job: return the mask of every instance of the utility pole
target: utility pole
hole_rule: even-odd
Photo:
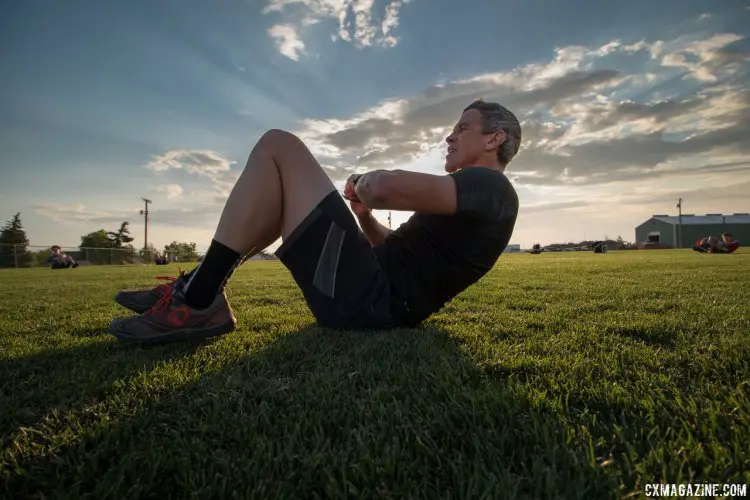
[[[145,198],[141,198],[145,203],[145,210],[141,210],[139,214],[144,215],[145,226],[144,235],[144,252],[148,252],[148,228],[149,214],[148,205],[153,202]]]
[[[389,211],[388,220],[388,224],[389,230],[392,226],[391,225],[391,217],[392,213],[393,212]]]
[[[682,248],[682,198],[679,198],[677,206],[678,210],[678,240],[676,243],[677,248]]]

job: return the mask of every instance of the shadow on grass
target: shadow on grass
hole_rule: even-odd
[[[604,328],[607,334],[612,334],[624,337],[644,343],[648,345],[669,349],[674,349],[677,339],[678,333],[673,330],[665,328],[660,324],[655,326],[616,326]]]
[[[64,348],[48,349],[23,357],[0,361],[0,443],[6,446],[13,432],[22,427],[32,427],[52,411],[60,413],[98,401],[108,392],[116,381],[129,379],[141,372],[148,372],[157,364],[191,355],[199,346],[192,344],[139,348],[117,344],[109,340]],[[102,328],[80,329],[71,334],[76,337],[102,336]]]
[[[7,455],[0,474],[11,497],[64,494],[99,498],[168,497],[308,497],[509,498],[607,498],[615,494],[617,481],[595,466],[585,443],[570,439],[562,422],[534,407],[501,381],[487,379],[481,370],[462,356],[446,332],[433,329],[367,333],[337,332],[310,327],[283,336],[252,354],[157,398],[141,386],[100,413],[72,415],[52,435],[33,437],[13,455],[14,468],[9,468]],[[117,348],[108,353],[110,363],[97,362],[101,368],[124,356],[132,373],[139,366],[133,359],[143,360],[143,352]],[[149,352],[147,364],[166,354],[177,356],[190,352],[184,349]],[[66,431],[72,422],[79,428],[72,434]],[[47,362],[63,361],[58,353]]]

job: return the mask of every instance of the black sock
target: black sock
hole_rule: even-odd
[[[185,289],[185,303],[190,307],[198,309],[206,308],[211,305],[217,294],[221,293],[227,281],[241,261],[241,255],[230,248],[213,239],[203,260],[190,274],[190,278]]]

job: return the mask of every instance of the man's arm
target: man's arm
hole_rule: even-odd
[[[455,180],[450,175],[436,175],[398,170],[378,170],[363,175],[357,179],[354,188],[355,194],[364,205],[372,209],[386,209],[448,215],[456,213],[458,201],[457,190]]]
[[[371,213],[368,212],[357,217],[358,220],[363,232],[372,246],[382,245],[389,234],[390,235],[394,231],[391,229],[386,227],[376,220]]]

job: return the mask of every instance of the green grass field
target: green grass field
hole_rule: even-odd
[[[228,293],[240,325],[237,332],[207,343],[145,347],[120,345],[105,332],[112,316],[128,314],[112,300],[116,289],[153,286],[153,275],[166,273],[164,267],[93,267],[70,270],[9,270],[0,272],[0,497],[174,498],[616,498],[644,496],[646,483],[750,483],[750,252],[715,256],[679,251],[503,255],[495,270],[419,328],[380,332],[338,332],[317,328],[288,272],[277,262],[248,262],[235,275]]]

